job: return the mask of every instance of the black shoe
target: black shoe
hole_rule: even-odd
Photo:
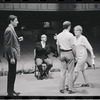
[[[7,97],[8,96],[14,96],[13,93],[8,93]]]
[[[14,93],[10,93],[6,96],[19,96],[19,95]]]
[[[87,84],[82,84],[81,87],[89,87],[90,86],[88,82]]]
[[[59,92],[63,94],[64,92],[64,90],[60,90]]]
[[[54,55],[52,56],[57,58],[58,56],[59,55]]]
[[[76,91],[74,90],[68,90],[68,94],[76,93]]]
[[[39,78],[39,80],[43,80],[43,76],[39,76],[38,80]]]
[[[68,92],[69,89],[68,85],[66,85],[66,89]]]
[[[13,95],[18,96],[19,96],[20,93],[18,92],[13,91]]]
[[[90,65],[87,66],[90,68],[92,68],[92,66]]]

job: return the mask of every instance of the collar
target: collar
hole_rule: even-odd
[[[14,31],[14,26],[13,28],[12,24],[9,24],[9,25]]]
[[[82,35],[81,33],[79,37],[74,36],[77,38],[75,39],[78,39],[82,37]]]
[[[69,32],[69,30],[68,29],[64,29],[63,32]]]
[[[43,44],[47,44],[42,41],[41,42]]]
[[[9,24],[9,28],[10,26],[12,30],[16,36],[18,39],[18,37],[15,31],[13,26],[11,25],[13,24]]]

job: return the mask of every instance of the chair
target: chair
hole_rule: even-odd
[[[37,79],[39,79],[40,73],[36,64],[36,61],[35,63],[35,69],[34,74]],[[47,67],[46,63],[43,62],[42,65],[43,70],[45,70],[46,66]],[[34,49],[34,59],[36,56],[36,49]]]

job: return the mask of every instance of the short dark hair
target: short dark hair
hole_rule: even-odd
[[[70,25],[71,27],[71,22],[70,21],[67,21],[63,22],[63,29],[67,29]]]
[[[11,20],[12,21],[16,18],[18,17],[14,15],[9,15],[8,20],[9,24]]]

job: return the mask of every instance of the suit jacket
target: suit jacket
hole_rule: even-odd
[[[4,33],[4,56],[6,59],[11,58],[16,58],[16,60],[19,56],[20,58],[20,46],[17,34],[16,35],[15,29],[14,31],[10,25],[6,28],[6,29]]]
[[[42,46],[41,42],[37,42],[36,45],[35,50],[36,48],[36,58],[41,58],[45,59],[48,58],[48,54],[50,54],[51,48],[50,50],[50,45],[46,43],[45,48],[42,48]]]

